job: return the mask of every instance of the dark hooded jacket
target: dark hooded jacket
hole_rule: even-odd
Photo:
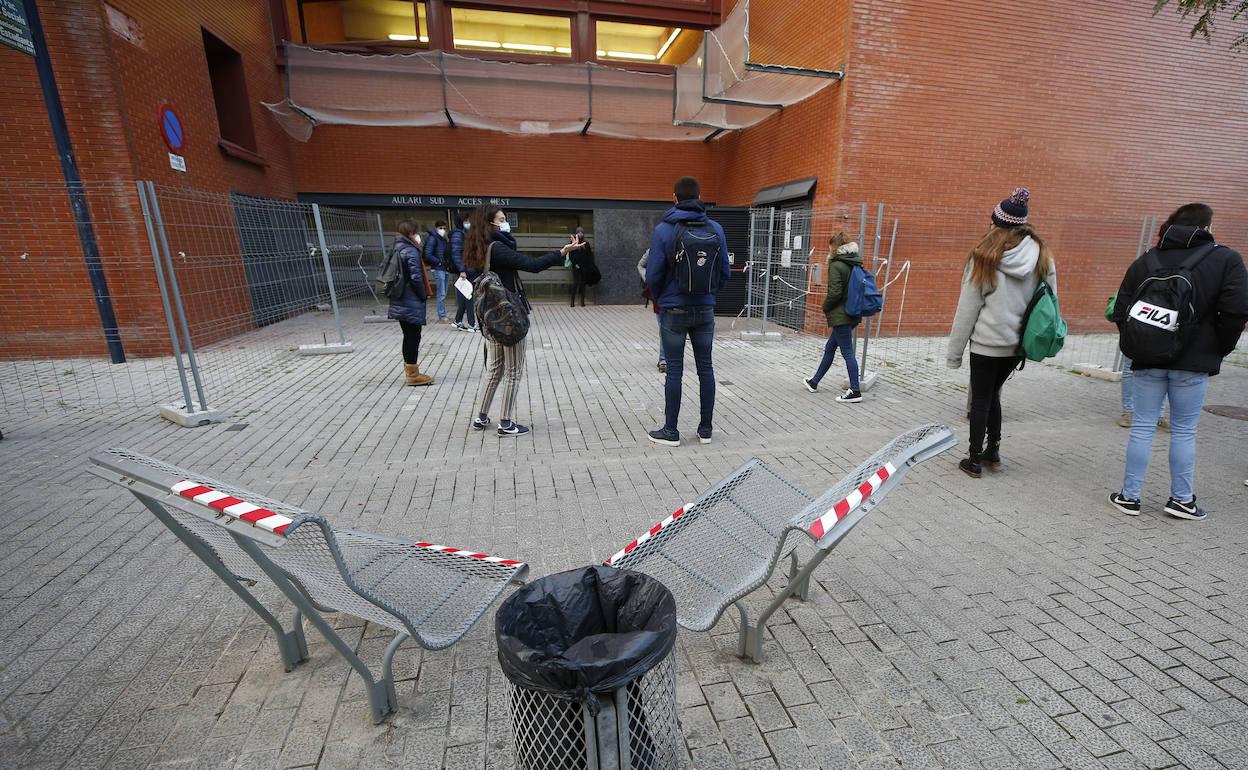
[[[489,270],[497,274],[505,287],[519,295],[527,309],[531,309],[525,293],[523,284],[518,274],[520,271],[538,273],[555,266],[562,266],[565,257],[558,249],[540,257],[531,257],[518,252],[516,239],[511,234],[494,229],[492,235],[493,244],[489,257]]]
[[[393,248],[397,250],[404,262],[406,282],[403,294],[399,299],[390,301],[387,317],[392,320],[396,320],[422,325],[426,324],[426,309],[425,305],[428,295],[425,279],[427,275],[422,268],[422,258],[421,249],[410,239],[403,236],[395,237]]]
[[[1248,271],[1240,254],[1230,248],[1219,245],[1199,262],[1192,272],[1194,304],[1199,324],[1192,337],[1189,346],[1165,369],[1219,374],[1222,359],[1234,350],[1248,320]],[[1156,250],[1161,263],[1167,267],[1176,267],[1196,250],[1215,240],[1210,231],[1187,225],[1172,225],[1164,232]],[[1113,320],[1122,330],[1135,294],[1141,284],[1150,275],[1145,253],[1127,269],[1115,301]],[[1146,362],[1133,362],[1133,369],[1149,368]]]
[[[680,202],[665,213],[661,222],[654,230],[650,246],[650,257],[647,264],[646,283],[657,304],[663,309],[688,306],[715,305],[716,299],[715,293],[693,295],[682,292],[677,281],[669,274],[668,259],[672,252],[678,224],[683,222],[706,221],[719,237],[721,254],[721,269],[718,286],[722,287],[729,281],[731,268],[728,262],[728,249],[722,225],[707,217],[705,207],[701,200],[694,199]]]

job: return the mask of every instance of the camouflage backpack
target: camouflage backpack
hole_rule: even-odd
[[[474,281],[473,292],[474,309],[483,334],[488,339],[504,346],[515,346],[527,336],[530,324],[526,307],[522,297],[505,286],[498,275],[490,270],[490,257],[494,244],[490,242],[483,273]]]

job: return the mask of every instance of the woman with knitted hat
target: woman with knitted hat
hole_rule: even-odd
[[[972,477],[980,478],[983,463],[995,468],[1000,465],[1001,413],[1000,392],[1005,382],[1021,361],[1020,349],[1023,315],[1040,281],[1044,280],[1056,291],[1056,274],[1053,256],[1027,219],[1030,191],[1020,186],[993,210],[991,227],[971,252],[964,274],[947,353],[947,366],[960,369],[966,347],[970,345],[971,394],[969,455],[959,463],[959,468]]]

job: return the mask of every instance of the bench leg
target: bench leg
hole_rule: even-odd
[[[392,679],[387,687],[387,680],[378,681],[352,648],[345,642],[305,596],[280,569],[267,558],[255,542],[243,536],[231,532],[235,541],[257,564],[288,598],[307,618],[358,674],[364,680],[370,703],[374,723],[380,723],[397,709]],[[383,673],[389,673],[389,664],[398,645],[406,635],[401,634],[390,646],[383,661]]]
[[[807,564],[794,572],[797,564],[795,555],[792,560],[789,582],[773,600],[760,614],[755,624],[750,625],[745,609],[740,602],[736,603],[742,619],[742,629],[739,641],[739,656],[748,657],[755,662],[761,662],[763,634],[768,621],[790,596],[803,594],[808,592],[810,577],[813,572],[827,556],[830,551],[820,549]]]
[[[239,581],[198,538],[190,534],[155,500],[136,494],[139,500],[246,604],[272,629],[275,635],[284,670],[288,672],[309,657],[302,625],[302,616],[296,608],[291,630],[287,632],[279,621],[248,591],[239,585]]]
[[[790,563],[788,575],[788,587],[792,595],[802,601],[808,600],[810,581],[810,574],[806,572],[805,577],[801,577],[802,566],[799,561],[795,550],[790,552]]]

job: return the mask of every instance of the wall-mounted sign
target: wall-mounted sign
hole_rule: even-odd
[[[171,106],[167,104],[161,106],[158,112],[158,123],[162,138],[171,152],[177,154],[181,154],[185,146],[185,132],[179,118]]]
[[[169,160],[171,168],[177,171],[184,173],[187,171],[185,157],[174,153],[169,153]]]
[[[23,4],[20,0],[0,0],[0,42],[24,53],[35,56],[35,49]]]

